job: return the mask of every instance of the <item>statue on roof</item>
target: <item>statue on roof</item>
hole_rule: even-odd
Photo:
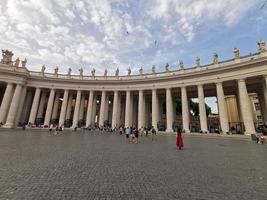
[[[152,67],[152,72],[153,74],[156,73],[156,68],[154,64]]]
[[[20,59],[18,57],[15,61],[15,62],[14,66],[17,67],[19,67]]]
[[[215,52],[213,55],[213,64],[218,64],[219,63],[218,58],[218,54]]]
[[[200,67],[200,58],[197,56],[195,61],[196,67]]]
[[[115,72],[115,76],[119,76],[119,68],[117,68]]]
[[[107,68],[106,70],[105,68],[104,74],[105,78],[107,76],[108,72]]]
[[[83,77],[83,70],[82,66],[79,70],[80,76],[81,77]]]
[[[179,66],[180,70],[183,70],[184,68],[184,64],[182,60],[179,61]]]
[[[261,40],[258,42],[258,44],[259,52],[262,53],[264,53],[266,51],[265,48],[265,41]]]
[[[91,74],[94,78],[95,76],[95,72],[97,71],[93,68],[91,72]]]
[[[234,48],[233,52],[234,54],[234,59],[239,59],[240,57],[239,49],[238,48]]]
[[[142,66],[139,70],[139,74],[142,75],[143,75],[143,70]]]
[[[44,64],[41,69],[41,74],[44,75],[46,67],[45,66]]]
[[[25,68],[26,67],[27,59],[25,57],[24,61],[20,62],[22,63],[22,67]]]
[[[168,72],[169,72],[169,64],[167,62],[165,66],[165,71]]]
[[[11,52],[13,51],[6,50],[2,50],[2,57],[1,62],[2,64],[11,65],[13,64],[12,60],[12,56],[15,55]]]
[[[129,66],[128,71],[128,76],[132,75],[131,74],[131,68]]]
[[[58,72],[59,68],[57,66],[54,70],[54,74],[57,75],[58,75]]]
[[[68,76],[71,76],[72,69],[70,68],[68,68]]]

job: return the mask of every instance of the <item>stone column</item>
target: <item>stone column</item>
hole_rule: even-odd
[[[265,121],[264,122],[267,126],[267,75],[265,78],[266,81],[263,82],[263,90],[262,88],[263,96],[263,101],[262,99],[263,103],[262,114],[264,118]]]
[[[97,105],[97,95],[95,95],[93,99],[92,114],[91,124],[94,125],[95,125],[96,121],[96,117]]]
[[[116,128],[115,127],[119,128],[117,122],[118,124],[118,91],[114,91],[113,105],[112,120],[112,128]]]
[[[41,99],[39,105],[38,111],[37,114],[37,118],[43,118],[44,108],[46,100],[46,92],[44,91],[42,91]]]
[[[85,97],[86,96],[82,95],[81,100],[81,104],[79,114],[79,120],[82,120],[84,116],[84,109],[85,101]]]
[[[6,123],[4,126],[4,127],[9,128],[13,128],[14,126],[16,116],[18,108],[20,104],[20,99],[22,88],[23,87],[19,84],[17,84],[15,90],[10,106],[10,107],[7,118]]]
[[[6,120],[6,117],[10,107],[10,103],[12,96],[13,89],[13,85],[12,83],[8,83],[6,87],[5,93],[1,104],[0,111],[0,123],[3,123],[4,124]]]
[[[73,121],[72,128],[74,128],[78,126],[78,121],[80,108],[81,98],[81,92],[79,89],[77,92],[75,103],[75,105],[73,117]]]
[[[117,125],[120,126],[121,126],[122,122],[121,117],[122,106],[121,101],[121,94],[118,95],[118,99],[117,114]]]
[[[89,126],[92,125],[92,119],[93,103],[94,91],[90,91],[89,96],[87,110],[86,125],[87,128]]]
[[[128,89],[128,91],[126,91],[126,99],[125,114],[125,127],[129,127],[131,126],[130,122],[131,102],[131,93]]]
[[[36,88],[34,97],[30,113],[29,122],[30,123],[33,125],[34,123],[35,125],[35,121],[37,113],[39,102],[40,98],[41,90],[40,88]]]
[[[245,133],[246,135],[250,135],[251,133],[255,133],[255,129],[254,124],[252,110],[250,100],[247,91],[246,84],[244,79],[240,79],[239,81],[238,79],[239,98],[239,101],[241,110],[242,118],[244,123],[245,129]]]
[[[105,110],[106,106],[106,91],[102,91],[101,102],[100,108],[99,121],[99,127],[103,127],[104,125]]]
[[[105,103],[104,116],[104,123],[107,119],[108,121],[109,111],[109,95],[106,95]]]
[[[23,108],[25,108],[29,107],[30,95],[30,94],[29,92],[26,100],[27,87],[22,87],[22,89],[20,97],[20,104],[17,111],[15,120],[14,125],[14,127],[17,127],[22,116],[22,115],[26,115],[27,113],[26,109],[23,114],[22,112]],[[24,121],[23,122],[24,124]]]
[[[159,107],[158,100],[157,91],[158,90],[154,89],[152,91],[152,125],[157,131],[158,129],[157,124],[159,120],[158,117],[159,119],[159,109],[158,111]]]
[[[199,109],[200,123],[201,129],[203,132],[207,132],[208,134],[207,121],[206,111],[204,95],[203,85],[199,85],[197,86],[198,90],[198,95],[199,105]]]
[[[167,88],[166,91],[166,115],[167,127],[166,132],[173,132],[173,127],[172,129],[173,123],[173,101],[171,92],[171,88]]]
[[[223,134],[227,134],[225,133],[229,132],[229,123],[227,109],[225,99],[223,88],[223,86],[221,82],[217,82],[219,83],[216,83],[217,97],[219,112],[220,123],[221,129]]]
[[[54,101],[55,93],[55,89],[51,89],[50,92],[49,99],[47,105],[47,107],[45,115],[44,126],[49,126],[50,124],[51,117]]]
[[[64,91],[62,106],[61,104],[61,107],[59,121],[59,126],[64,125],[65,118],[66,114],[67,106],[69,91],[67,90]]]
[[[183,128],[183,129],[185,132],[186,133],[190,133],[189,125],[190,121],[189,110],[188,99],[187,94],[186,87],[181,87],[181,96],[182,112]]]
[[[72,107],[73,101],[73,94],[69,94],[68,102],[67,107],[66,116],[66,120],[70,120],[71,118]]]
[[[57,119],[58,119],[58,111],[59,103],[60,93],[56,93],[54,103],[52,115],[52,120]]]
[[[144,102],[144,94],[143,90],[139,90],[139,94],[138,105],[138,128],[144,127],[144,104],[143,106]]]

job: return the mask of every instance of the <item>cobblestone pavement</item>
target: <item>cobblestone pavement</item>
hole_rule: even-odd
[[[32,130],[28,131],[12,130],[0,130],[0,199],[38,200],[77,199],[154,199],[188,199],[192,200],[223,199],[255,199],[260,200],[267,199],[267,145],[258,145],[247,140],[232,138],[213,138],[198,136],[184,136],[185,149],[180,151],[175,148],[175,136],[157,136],[157,141],[151,141],[151,138],[141,138],[140,144],[130,144],[125,142],[125,138],[121,136],[107,133],[67,132],[62,135],[53,136],[49,137],[46,130]]]

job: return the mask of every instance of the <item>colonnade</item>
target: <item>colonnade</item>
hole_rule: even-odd
[[[96,115],[100,118],[97,119],[99,127],[103,127],[106,120],[110,117],[112,128],[122,125],[126,127],[135,125],[139,128],[146,126],[147,111],[146,100],[145,96],[149,95],[151,99],[151,125],[157,129],[157,124],[160,118],[158,93],[159,89],[154,88],[149,90],[121,91],[116,90],[112,91],[108,90],[98,91],[91,90],[89,91],[61,89],[50,88],[52,89],[36,87],[34,90],[34,95],[31,104],[28,121],[29,124],[35,124],[37,119],[44,117],[44,126],[49,126],[53,119],[58,119],[57,125],[64,125],[65,120],[72,119],[72,128],[78,127],[78,121],[85,118],[85,126],[93,126],[96,121]],[[18,119],[21,115],[21,110],[25,103],[21,99],[25,99],[27,87],[20,84],[7,83],[0,109],[0,121],[4,127],[11,128],[17,126]],[[255,132],[253,118],[253,114],[251,108],[245,79],[241,79],[237,81],[240,112],[245,128],[247,134]],[[224,93],[223,82],[215,82],[221,131],[225,133],[229,131],[229,123]],[[182,122],[181,126],[188,134],[190,131],[190,117],[189,102],[187,88],[188,86],[179,87],[182,110]],[[169,87],[160,90],[165,90],[166,104],[166,132],[173,132],[174,113],[173,98],[173,88]],[[197,91],[197,96],[199,104],[199,109],[200,129],[204,132],[208,132],[204,90],[203,84],[196,85]],[[263,91],[264,100],[263,105],[265,106],[263,110],[267,110],[267,76],[264,76]],[[138,94],[137,111],[134,110],[134,105],[133,93]],[[133,124],[133,112],[137,112],[137,119],[137,124]],[[124,117],[121,114],[123,104],[125,107]],[[97,115],[97,104],[99,108],[98,109],[99,114]],[[263,115],[267,116],[265,112]]]

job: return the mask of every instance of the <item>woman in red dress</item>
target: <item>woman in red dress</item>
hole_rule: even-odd
[[[183,146],[183,142],[182,135],[180,127],[177,131],[176,141],[176,145],[179,149],[180,151],[181,149],[184,145]]]

